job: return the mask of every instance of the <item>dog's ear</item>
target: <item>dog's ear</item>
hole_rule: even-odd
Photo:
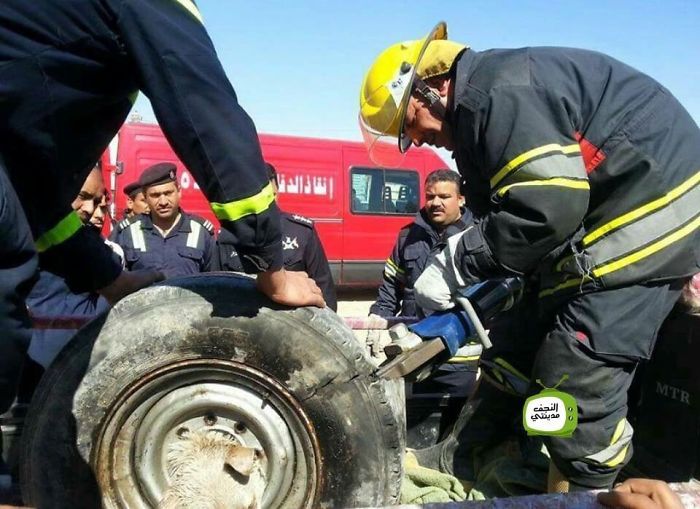
[[[232,469],[242,475],[247,476],[251,475],[256,458],[256,450],[252,448],[244,447],[236,445],[229,448],[225,461]]]

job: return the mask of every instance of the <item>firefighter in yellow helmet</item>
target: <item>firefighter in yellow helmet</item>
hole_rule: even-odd
[[[445,249],[431,259],[415,286],[417,304],[426,309],[450,309],[457,288],[490,279],[523,274],[533,283],[509,327],[512,340],[498,339],[484,355],[487,376],[503,388],[509,379],[537,380],[549,388],[568,376],[558,388],[577,399],[579,422],[571,437],[545,436],[553,464],[554,481],[561,477],[570,489],[608,488],[632,455],[632,427],[627,418],[627,391],[638,364],[651,356],[659,327],[674,304],[686,279],[700,266],[700,129],[668,90],[648,76],[603,54],[570,48],[523,48],[478,52],[447,41],[446,25],[440,22],[425,39],[391,46],[374,61],[363,82],[360,97],[360,125],[372,159],[380,165],[395,165],[411,145],[431,144],[451,150],[466,185],[464,193],[476,219],[473,226],[449,239]],[[476,396],[482,405],[468,424],[421,458],[421,464],[438,467],[466,480],[474,480],[469,454],[489,437],[521,418],[522,400],[504,406],[502,397],[484,397],[491,386],[483,383]],[[479,414],[490,416],[483,420],[479,435]],[[531,383],[530,394],[542,388]]]
[[[371,157],[378,164],[385,166],[394,166],[400,164],[404,154],[413,142],[405,130],[405,115],[412,96],[417,95],[438,118],[444,117],[446,104],[445,99],[426,85],[430,78],[446,74],[455,60],[467,47],[462,44],[446,40],[447,32],[445,23],[439,23],[427,37],[421,40],[403,42],[390,46],[379,56],[365,78],[361,90],[360,127]],[[436,145],[451,149],[447,144],[450,138],[436,134]]]

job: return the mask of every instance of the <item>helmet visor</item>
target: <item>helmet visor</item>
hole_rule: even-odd
[[[374,129],[365,123],[360,114],[359,119],[360,128],[368,154],[373,163],[381,167],[400,167],[405,157],[405,150],[400,150],[397,146],[396,137]]]

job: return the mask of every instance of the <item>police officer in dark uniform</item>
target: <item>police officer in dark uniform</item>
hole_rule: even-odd
[[[215,244],[213,236],[214,228],[210,221],[186,213],[180,209],[180,189],[177,181],[176,166],[171,163],[158,163],[144,170],[137,184],[143,191],[151,213],[136,215],[119,223],[115,239],[124,251],[126,266],[128,270],[149,269],[159,270],[167,277],[188,275],[211,270],[211,265]]]
[[[337,312],[337,301],[335,288],[326,255],[312,220],[300,215],[281,211],[282,219],[282,245],[285,269],[292,271],[305,271],[316,283],[322,291],[328,307]]]
[[[145,199],[143,191],[138,181],[134,181],[124,186],[123,191],[127,199],[126,207],[124,211],[124,218],[128,218],[143,213],[147,213],[149,209]]]
[[[107,301],[96,292],[75,293],[70,290],[64,279],[45,270],[41,270],[37,283],[32,289],[26,301],[27,306],[33,316],[47,318],[63,316],[79,316],[90,318],[109,308]],[[76,198],[72,203],[72,207],[77,211],[83,223],[92,227],[101,232],[104,217],[101,213],[101,208],[105,202],[106,191],[101,170],[97,167],[91,171]],[[71,338],[76,330],[66,329],[38,328],[33,330],[32,339],[28,353],[31,358],[46,368],[60,350]],[[104,240],[114,251],[114,255],[120,264],[123,257],[122,249],[109,241]]]
[[[337,299],[334,284],[327,259],[319,237],[312,220],[300,215],[281,211],[282,221],[282,248],[285,268],[290,271],[304,271],[313,279],[322,291],[327,306],[336,311],[337,307]],[[219,270],[241,271],[242,267],[230,235],[222,230],[217,241]],[[277,176],[275,167],[271,163],[266,163],[269,180],[277,193]]]

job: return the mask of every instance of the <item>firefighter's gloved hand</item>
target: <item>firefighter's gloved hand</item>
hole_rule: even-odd
[[[454,262],[454,255],[457,245],[466,230],[448,238],[446,247],[439,253],[430,258],[426,268],[414,285],[416,303],[423,309],[435,311],[447,310],[454,307],[453,298],[458,288],[465,286],[465,282]]]
[[[381,316],[371,313],[369,316],[369,328],[367,331],[367,335],[365,339],[365,344],[368,352],[372,358],[378,358],[383,356],[383,346],[381,343],[381,329],[386,327],[386,320]]]

